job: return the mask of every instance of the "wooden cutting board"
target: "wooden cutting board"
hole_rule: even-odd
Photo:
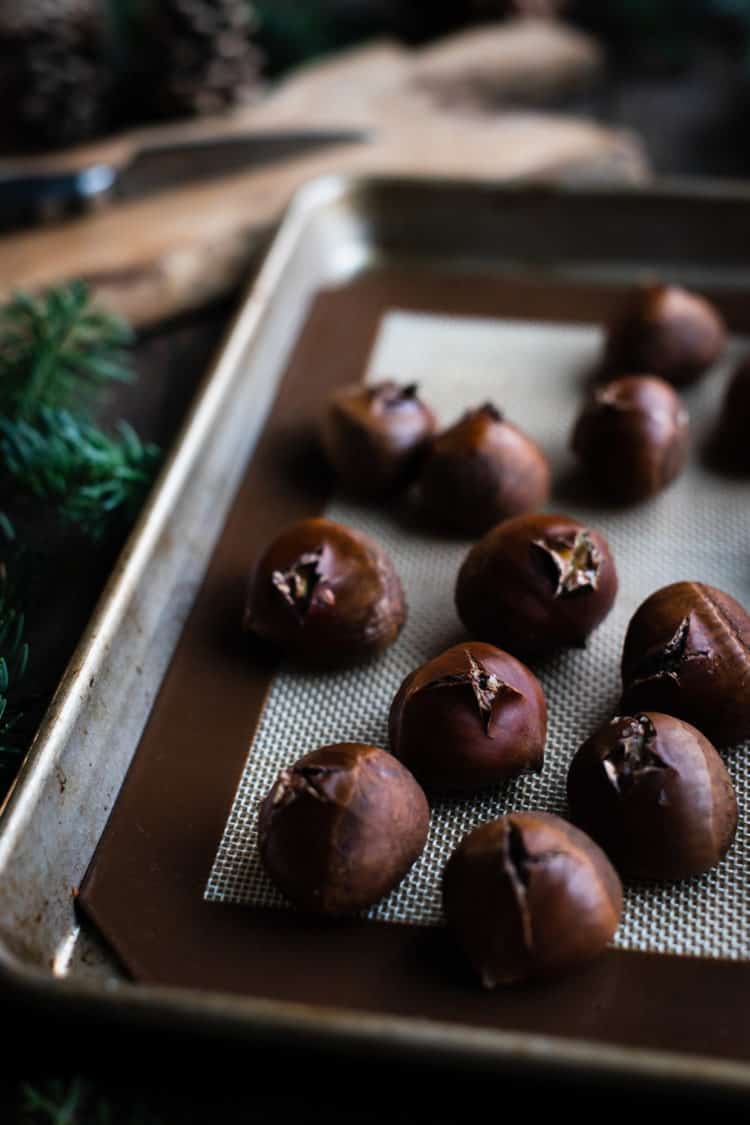
[[[483,181],[535,176],[644,179],[647,166],[637,139],[586,120],[518,108],[518,102],[545,97],[591,78],[602,64],[599,50],[589,38],[555,23],[528,20],[476,29],[414,52],[388,41],[338,55],[295,72],[258,103],[228,117],[139,130],[61,154],[24,161],[26,171],[79,167],[95,161],[124,166],[133,155],[154,146],[182,145],[186,140],[283,129],[356,128],[368,131],[368,142],[327,148],[265,167],[191,185],[189,156],[185,157],[185,183],[132,201],[116,202],[81,218],[0,238],[0,299],[14,288],[36,289],[75,276],[87,278],[110,305],[141,326],[196,307],[229,291],[246,275],[252,255],[296,189],[309,178],[330,173],[380,173],[460,176]]]

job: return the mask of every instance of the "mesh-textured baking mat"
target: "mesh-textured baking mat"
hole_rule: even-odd
[[[394,310],[383,319],[367,377],[419,382],[421,392],[447,424],[469,406],[491,399],[543,446],[551,460],[558,487],[550,508],[567,512],[606,533],[621,576],[616,607],[583,650],[567,651],[538,669],[550,710],[544,769],[468,799],[434,803],[431,828],[426,850],[399,887],[367,913],[380,921],[433,924],[441,921],[440,874],[453,848],[471,827],[512,810],[537,808],[565,814],[565,779],[570,758],[585,737],[614,711],[619,695],[619,658],[626,625],[635,608],[653,589],[679,579],[703,579],[750,605],[749,486],[717,476],[702,467],[696,452],[716,413],[729,369],[744,343],[734,339],[724,363],[686,397],[693,425],[694,449],[690,467],[663,496],[622,512],[587,506],[565,496],[565,483],[573,462],[566,446],[587,377],[601,349],[598,327],[411,314]],[[338,674],[311,674],[284,668],[274,680],[204,894],[208,900],[286,908],[286,903],[267,878],[258,860],[256,837],[257,807],[281,768],[320,744],[352,740],[386,746],[388,708],[401,681],[413,668],[465,636],[452,606],[455,576],[469,544],[428,538],[414,531],[394,511],[374,510],[334,500],[326,514],[372,536],[389,551],[404,583],[409,609],[407,624],[398,642],[378,662]],[[750,795],[750,767],[745,747],[726,756],[741,808],[737,839],[725,860],[709,874],[677,884],[628,884],[623,919],[614,943],[627,948],[740,959],[750,955],[750,842],[747,806]]]

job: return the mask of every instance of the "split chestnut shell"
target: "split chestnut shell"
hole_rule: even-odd
[[[726,329],[723,319],[714,305],[699,295],[676,286],[652,285],[645,287],[634,294],[624,314],[610,329],[605,360],[605,367],[618,373],[642,372],[661,376],[677,386],[687,385],[698,379],[722,354],[726,340]]]
[[[400,881],[424,848],[429,825],[429,808],[425,795],[411,773],[387,751],[359,743],[333,744],[313,751],[282,772],[261,805],[259,824],[259,850],[264,867],[278,888],[297,906],[329,916],[350,913],[374,904]]]
[[[499,521],[543,506],[549,494],[550,470],[545,454],[526,434],[504,418],[500,411],[489,403],[468,412],[459,422],[433,439],[422,469],[419,482],[421,504],[431,524],[440,530],[468,536],[482,534]]]
[[[718,746],[732,745],[750,736],[750,615],[733,597],[705,583],[683,581],[658,589],[640,606],[631,620],[625,638],[622,660],[623,693],[621,711],[628,714],[652,710],[676,716],[695,726]]]
[[[394,642],[404,624],[406,609],[402,586],[390,558],[371,538],[325,518],[312,518],[296,522],[282,531],[266,550],[252,574],[244,621],[246,628],[279,646],[292,659],[311,666],[346,666],[376,654]]]
[[[726,389],[716,432],[714,436],[713,451],[715,459],[724,467],[738,473],[747,474],[750,470],[750,357],[746,357],[735,371]]]
[[[565,515],[548,515],[535,513],[506,521],[491,530],[471,549],[459,572],[456,588],[456,606],[461,619],[470,634],[497,645],[523,659],[544,656],[564,646],[582,646],[590,632],[605,618],[615,600],[618,584],[615,566],[607,543],[602,534]]]
[[[389,380],[373,385],[353,384],[335,391],[328,402],[321,426],[321,438],[325,452],[346,490],[365,497],[377,497],[387,495],[407,485],[416,473],[428,441],[436,428],[436,420],[432,411],[418,398],[416,384],[403,385]]]
[[[619,877],[600,847],[582,832],[555,815],[542,812],[514,813],[476,828],[463,839],[447,863],[443,879],[443,897],[447,920],[486,988],[563,974],[601,953],[618,927],[622,906],[622,889]]]
[[[733,840],[737,822],[737,802],[727,770],[715,748],[695,727],[671,716],[650,712],[629,716],[617,716],[597,730],[578,750],[569,768],[568,799],[573,820],[602,846],[623,875],[647,879],[679,879],[703,873],[720,861]]]
[[[527,667],[510,655],[486,643],[468,642],[452,647],[407,676],[394,699],[389,719],[389,745],[392,753],[405,763],[423,784],[443,789],[467,790],[513,777],[525,770],[541,771],[547,727],[546,704],[541,684]]]
[[[613,501],[632,502],[654,495],[667,486],[684,467],[689,451],[689,431],[688,414],[674,389],[662,378],[629,374],[594,389],[575,426],[572,441],[573,448],[587,472],[592,483],[603,496]]]

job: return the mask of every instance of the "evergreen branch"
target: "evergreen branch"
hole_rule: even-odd
[[[96,390],[110,381],[129,381],[133,376],[125,364],[122,348],[132,340],[131,331],[122,320],[93,306],[88,288],[83,282],[77,281],[68,285],[50,289],[36,298],[20,291],[0,311],[0,414],[33,423],[40,409],[81,409],[87,406]]]
[[[114,1102],[109,1094],[101,1092],[91,1081],[76,1075],[68,1081],[60,1079],[48,1079],[34,1085],[25,1082],[22,1086],[24,1121],[41,1125],[114,1125],[116,1121],[122,1125],[162,1125],[161,1119],[140,1101],[129,1102],[121,1097]]]
[[[28,661],[28,645],[24,639],[25,626],[23,577],[28,571],[21,565],[15,543],[15,533],[12,525],[4,513],[0,513],[0,528],[7,541],[0,564],[0,768],[15,770],[17,764],[15,760],[23,754],[23,749],[7,741],[9,736],[23,716],[17,697],[17,688],[25,673]]]
[[[6,472],[15,480],[16,484],[36,497],[53,502],[63,518],[76,524],[92,539],[101,539],[115,513],[134,518],[147,492],[159,457],[158,447],[143,442],[126,422],[119,422],[117,438],[110,437],[88,421],[77,418],[68,411],[41,407],[35,424],[0,416],[0,459]]]
[[[25,1084],[23,1088],[25,1112],[37,1115],[37,1120],[43,1119],[51,1125],[74,1125],[77,1120],[84,1090],[82,1080],[75,1076],[68,1085],[59,1080],[50,1081],[40,1088]]]

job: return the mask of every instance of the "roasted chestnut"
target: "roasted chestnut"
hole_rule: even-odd
[[[727,770],[713,745],[694,727],[673,717],[653,711],[629,716],[617,716],[597,730],[576,753],[569,770],[567,788],[572,820],[599,843],[622,874],[643,879],[680,879],[705,872],[718,863],[733,841],[737,822],[737,802]]]
[[[529,669],[507,653],[484,643],[470,642],[454,646],[408,675],[394,698],[389,721],[389,744],[391,752],[408,766],[423,784],[444,789],[465,790],[510,778],[527,769],[539,772],[542,767],[547,724],[546,704],[541,685]]]
[[[425,846],[429,824],[429,808],[425,795],[411,773],[387,751],[359,743],[345,743],[326,746],[310,753],[282,772],[261,805],[258,830],[259,850],[264,867],[275,884],[296,906],[327,915],[349,914],[375,903],[401,880]]]
[[[716,458],[725,467],[744,473],[750,472],[750,358],[746,358],[738,367],[728,385],[721,409],[717,430],[714,436],[713,451]]]
[[[590,632],[604,619],[613,604],[617,590],[617,573],[606,541],[601,534],[564,515],[547,515],[536,513],[503,522],[486,534],[470,551],[459,572],[456,589],[456,604],[461,620],[472,635],[498,645],[523,659],[544,656],[563,646],[582,646]]]
[[[404,624],[406,608],[401,583],[388,555],[368,537],[325,518],[310,518],[293,524],[282,531],[266,550],[253,572],[245,613],[245,627],[277,645],[294,660],[313,666],[347,665],[376,654],[394,642]]]
[[[659,375],[678,386],[690,384],[700,377],[720,357],[726,343],[726,327],[716,307],[703,297],[676,286],[652,285],[639,290],[630,301],[624,314],[610,329],[605,358],[605,369],[621,372],[642,372]]]
[[[376,497],[389,494],[407,485],[415,474],[428,440],[436,428],[436,420],[432,411],[418,398],[416,384],[401,385],[392,380],[372,385],[356,384],[346,386],[334,392],[328,401],[321,427],[321,438],[325,453],[347,491],[366,497]]]
[[[622,906],[622,887],[616,872],[598,845],[582,832],[555,815],[542,812],[514,813],[476,828],[463,839],[447,863],[443,879],[443,897],[447,920],[486,988],[560,974],[598,955],[611,939],[619,923]]]
[[[501,520],[542,506],[547,500],[550,483],[549,465],[541,449],[521,431],[505,419],[495,407],[489,403],[466,413],[460,421],[432,441],[419,480],[421,505],[430,523],[440,530],[468,536],[481,534]]]
[[[672,481],[685,465],[689,446],[689,429],[687,412],[672,387],[661,378],[641,375],[627,375],[594,389],[575,426],[572,445],[596,488],[609,499],[627,502],[640,500],[657,493]]]
[[[734,744],[750,736],[750,616],[733,597],[704,583],[682,581],[659,589],[640,606],[631,620],[626,634],[622,659],[623,694],[621,708],[627,714],[653,710],[681,718],[697,727],[716,745],[723,746]]]

